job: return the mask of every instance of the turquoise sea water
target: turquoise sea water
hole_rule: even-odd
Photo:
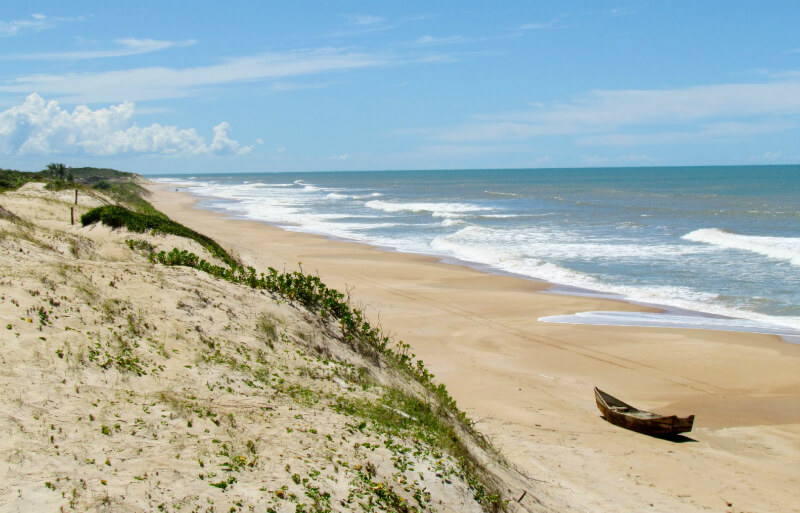
[[[484,267],[641,301],[750,320],[800,330],[800,166],[707,167],[487,170],[230,174],[158,177],[159,181],[173,182],[202,198],[201,205],[239,218],[257,220],[291,229],[359,241],[406,252],[422,253],[465,261]]]

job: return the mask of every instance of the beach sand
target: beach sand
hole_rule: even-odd
[[[647,308],[615,300],[548,293],[549,284],[489,273],[419,255],[401,254],[359,244],[294,232],[251,221],[236,220],[197,207],[195,198],[160,184],[150,186],[153,204],[172,218],[211,237],[261,271],[268,267],[317,273],[327,285],[349,292],[352,301],[398,340],[407,342],[508,460],[577,511],[800,511],[797,492],[800,488],[800,345],[786,343],[776,336],[700,330],[550,324],[537,322],[539,317],[593,310],[643,310]],[[677,415],[696,414],[695,427],[682,444],[625,431],[602,420],[594,402],[594,385],[642,409]]]

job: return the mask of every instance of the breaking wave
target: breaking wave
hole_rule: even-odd
[[[759,254],[774,259],[787,261],[796,266],[800,266],[800,238],[756,236],[738,234],[715,228],[706,228],[693,231],[683,236],[683,239],[729,249],[736,249]]]
[[[397,203],[388,202],[381,200],[373,200],[365,203],[366,207],[373,209],[392,213],[397,212],[431,212],[434,216],[447,217],[447,214],[455,214],[486,211],[491,210],[490,208],[466,203],[431,203],[427,202]]]

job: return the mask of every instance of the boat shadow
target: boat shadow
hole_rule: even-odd
[[[661,436],[657,435],[647,435],[654,438],[671,442],[676,443],[695,443],[699,442],[699,441],[690,437],[679,434],[674,435],[665,435]]]

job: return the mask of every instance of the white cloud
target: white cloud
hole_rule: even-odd
[[[764,130],[767,125],[773,130],[782,130],[792,127],[791,123],[768,120],[754,120],[753,118],[783,118],[800,114],[800,80],[788,80],[779,82],[744,84],[728,84],[692,87],[668,90],[608,90],[594,91],[569,102],[546,105],[529,111],[477,117],[478,121],[450,128],[440,133],[438,138],[445,141],[456,142],[519,140],[545,135],[611,134],[626,138],[626,134],[614,134],[624,126],[648,126],[662,128],[669,125],[699,123],[707,123],[702,135],[739,135],[748,131]],[[671,137],[670,133],[646,134],[642,137]]]
[[[470,41],[462,36],[458,36],[436,37],[428,35],[420,36],[416,41],[417,44],[426,45],[442,45],[464,43]]]
[[[250,81],[279,79],[289,77],[385,65],[390,61],[385,58],[331,48],[264,54],[230,59],[219,64],[186,68],[153,67],[90,73],[73,73],[61,75],[33,74],[6,81],[0,87],[0,91],[26,94],[33,91],[66,99],[72,102],[93,103],[118,101],[122,99],[137,101],[175,98],[191,96],[203,87]]]
[[[40,30],[45,28],[45,22],[33,15],[32,19],[7,21],[9,22],[0,20],[0,35],[9,36],[17,35],[20,31],[25,29]]]
[[[144,154],[178,155],[241,154],[249,152],[253,147],[244,147],[229,137],[230,126],[225,121],[213,128],[213,139],[209,146],[196,130],[156,124],[144,127],[137,126],[134,121],[135,108],[133,103],[129,102],[93,110],[84,105],[77,106],[71,113],[63,109],[54,101],[47,102],[37,94],[30,94],[24,103],[0,112],[0,154],[16,155],[86,154],[91,155]]]
[[[800,78],[800,70],[784,70],[786,71],[774,72],[770,72],[768,71],[764,73],[771,78],[778,79],[796,79]]]
[[[96,50],[61,52],[38,53],[32,54],[13,54],[0,56],[1,60],[78,60],[104,58],[119,57],[150,53],[174,47],[186,47],[196,44],[196,40],[178,41],[164,41],[149,39],[123,38],[114,41],[122,47],[110,50]]]
[[[272,156],[272,160],[282,160],[287,151],[287,147],[282,145],[283,146],[281,146],[277,148]]]
[[[355,25],[371,25],[383,22],[387,18],[378,16],[370,15],[348,15],[346,17],[349,23]]]
[[[459,157],[470,157],[488,155],[493,155],[515,153],[521,151],[521,147],[510,145],[479,145],[469,144],[465,145],[457,144],[434,144],[420,147],[416,155],[419,157],[444,157],[448,158]]]
[[[54,28],[58,25],[64,23],[84,21],[88,18],[87,16],[67,17],[51,17],[41,14],[32,14],[29,19],[6,21],[0,20],[0,36],[15,36],[24,31],[29,30],[37,32],[42,30]]]
[[[730,137],[743,137],[760,135],[788,130],[796,127],[795,123],[766,121],[768,122],[724,122],[704,124],[693,130],[677,131],[668,131],[652,133],[619,133],[588,135],[577,140],[578,144],[584,145],[607,146],[631,146],[661,144],[674,144],[705,140],[709,138]]]
[[[213,137],[212,142],[209,148],[209,152],[216,154],[242,154],[249,153],[252,149],[252,147],[242,147],[240,143],[230,138],[229,134],[230,126],[228,122],[222,122],[213,128]]]
[[[577,143],[581,145],[596,146],[615,146],[619,147],[630,146],[673,144],[683,143],[700,140],[700,133],[670,131],[672,132],[646,133],[617,133],[592,135],[580,138]]]
[[[780,115],[800,112],[800,81],[745,84],[729,84],[692,87],[668,90],[629,90],[593,91],[584,97],[567,104],[557,104],[542,112],[524,113],[514,117],[521,121],[556,122],[592,128],[609,124],[616,126],[642,123],[686,121],[722,116]]]

